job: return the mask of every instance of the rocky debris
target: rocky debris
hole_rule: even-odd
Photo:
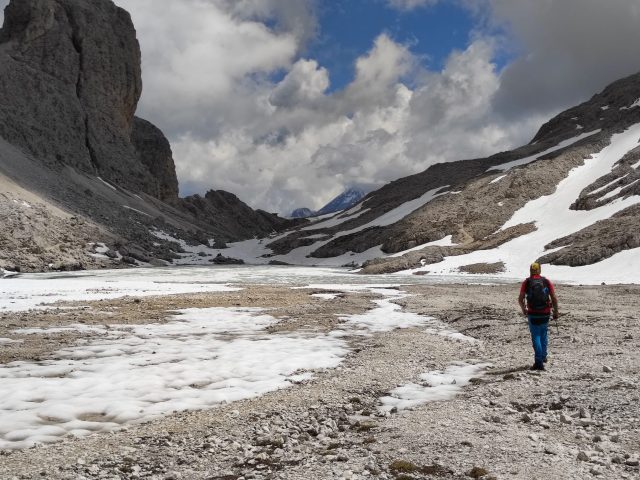
[[[48,271],[71,271],[109,266],[114,267],[121,262],[107,259],[101,260],[90,255],[93,251],[90,247],[91,242],[109,237],[97,226],[79,217],[73,216],[58,215],[43,204],[26,202],[18,197],[0,193],[0,268],[21,272]]]
[[[73,478],[223,479],[270,479],[277,480],[328,479],[521,478],[637,478],[638,472],[637,404],[640,386],[637,380],[637,330],[638,286],[590,287],[556,286],[566,311],[581,311],[581,315],[562,317],[559,337],[554,328],[550,333],[551,358],[546,372],[530,372],[531,348],[524,323],[513,322],[515,285],[424,285],[407,287],[412,295],[398,301],[406,311],[436,316],[458,331],[472,333],[480,342],[470,345],[426,334],[419,329],[349,339],[353,350],[340,367],[320,372],[290,388],[206,411],[178,413],[143,425],[132,425],[121,431],[65,441],[56,445],[1,454],[0,477],[34,478],[42,473],[51,480]],[[299,328],[306,332],[319,326],[313,306],[298,290],[271,288],[268,301],[255,302],[264,287],[248,286],[246,291],[211,297],[200,295],[170,298],[145,298],[141,306],[129,300],[99,302],[93,305],[134,323],[162,321],[163,315],[185,304],[204,308],[214,305],[273,307],[296,295],[298,303],[279,313],[299,319]],[[424,372],[434,370],[462,358],[476,358],[493,363],[484,376],[473,381],[453,400],[434,402],[418,408],[386,415],[378,410],[380,396]],[[0,315],[0,338],[9,324],[44,325],[58,320],[61,313],[38,311],[18,315]],[[359,294],[347,292],[340,301],[355,301]],[[602,364],[611,365],[613,373],[602,372]]]
[[[473,264],[462,266],[458,269],[461,273],[478,274],[495,274],[500,273],[505,271],[505,266],[503,262],[498,262],[494,263],[481,263]]]

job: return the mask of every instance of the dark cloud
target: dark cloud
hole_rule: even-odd
[[[529,0],[491,0],[492,18],[493,23],[504,27],[511,39],[515,41],[520,54],[502,73],[501,87],[496,98],[496,110],[513,118],[531,112],[544,112],[555,111],[585,100],[614,80],[640,71],[640,56],[637,49],[640,44],[640,3],[636,0],[559,0],[551,1]]]

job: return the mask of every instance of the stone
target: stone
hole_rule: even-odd
[[[554,455],[558,455],[560,451],[559,447],[551,445],[546,445],[544,448],[544,452],[547,454]]]
[[[614,372],[613,371],[613,369],[611,367],[607,366],[603,366],[603,372],[608,373]]]
[[[584,451],[580,451],[577,456],[577,459],[584,462],[589,462],[590,460],[590,458],[588,454]]]
[[[561,423],[567,424],[571,424],[573,420],[572,419],[569,415],[563,413],[563,414],[560,415],[560,419]]]

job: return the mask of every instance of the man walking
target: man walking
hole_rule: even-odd
[[[535,362],[531,370],[545,370],[544,365],[547,360],[548,326],[553,307],[553,318],[557,319],[559,314],[558,303],[553,284],[546,278],[541,276],[541,267],[539,263],[535,262],[530,265],[530,276],[522,284],[518,300],[523,314],[528,320],[535,357]]]

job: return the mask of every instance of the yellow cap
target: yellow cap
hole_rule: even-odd
[[[539,275],[541,272],[541,267],[539,263],[535,262],[530,265],[530,273],[533,275]]]

